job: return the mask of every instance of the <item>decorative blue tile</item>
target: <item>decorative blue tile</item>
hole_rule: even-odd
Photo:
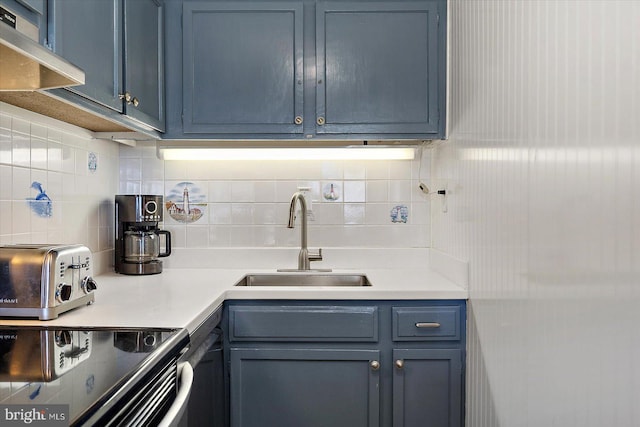
[[[201,219],[207,206],[206,201],[206,193],[198,186],[191,182],[180,182],[165,196],[165,206],[171,218],[179,222],[186,223],[190,223],[195,222]]]
[[[397,205],[392,208],[390,212],[391,223],[407,223],[408,217],[408,207],[405,205]]]
[[[52,201],[46,193],[44,189],[40,183],[35,180],[31,185],[31,187],[40,193],[34,198],[26,198],[32,212],[39,216],[44,218],[48,218],[52,217],[53,211]]]

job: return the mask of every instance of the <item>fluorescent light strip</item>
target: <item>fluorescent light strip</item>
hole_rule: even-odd
[[[301,148],[195,148],[158,147],[158,158],[165,160],[403,160],[414,159],[415,153],[414,148],[406,147],[371,147],[353,147]]]

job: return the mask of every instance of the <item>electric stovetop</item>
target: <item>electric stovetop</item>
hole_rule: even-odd
[[[148,329],[114,329],[92,328],[80,329],[62,328],[0,327],[0,419],[3,423],[11,420],[25,422],[28,418],[49,417],[51,422],[60,421],[60,425],[80,425],[90,419],[95,422],[95,413],[107,414],[110,406],[118,406],[127,388],[131,389],[133,380],[140,382],[148,381],[140,372],[151,372],[154,366],[166,362],[167,357],[177,358],[188,345],[188,334],[186,330]]]

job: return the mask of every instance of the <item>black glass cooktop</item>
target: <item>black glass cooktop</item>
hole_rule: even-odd
[[[81,424],[78,420],[86,419],[102,407],[121,391],[142,368],[147,369],[169,353],[178,354],[188,343],[188,335],[185,330],[137,329],[83,329],[12,327],[0,327],[0,415],[20,417],[39,416],[28,412],[33,408],[44,413],[46,407],[68,409],[66,425]]]

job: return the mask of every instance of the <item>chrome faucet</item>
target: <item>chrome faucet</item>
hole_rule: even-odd
[[[294,228],[296,215],[295,215],[298,202],[300,206],[301,224],[301,246],[298,257],[298,266],[297,271],[310,271],[310,261],[322,261],[322,249],[319,249],[317,253],[313,253],[308,250],[307,243],[307,206],[306,201],[302,192],[297,192],[293,194],[290,205],[289,219],[287,227],[290,228]],[[316,271],[332,271],[331,270],[323,270]]]

